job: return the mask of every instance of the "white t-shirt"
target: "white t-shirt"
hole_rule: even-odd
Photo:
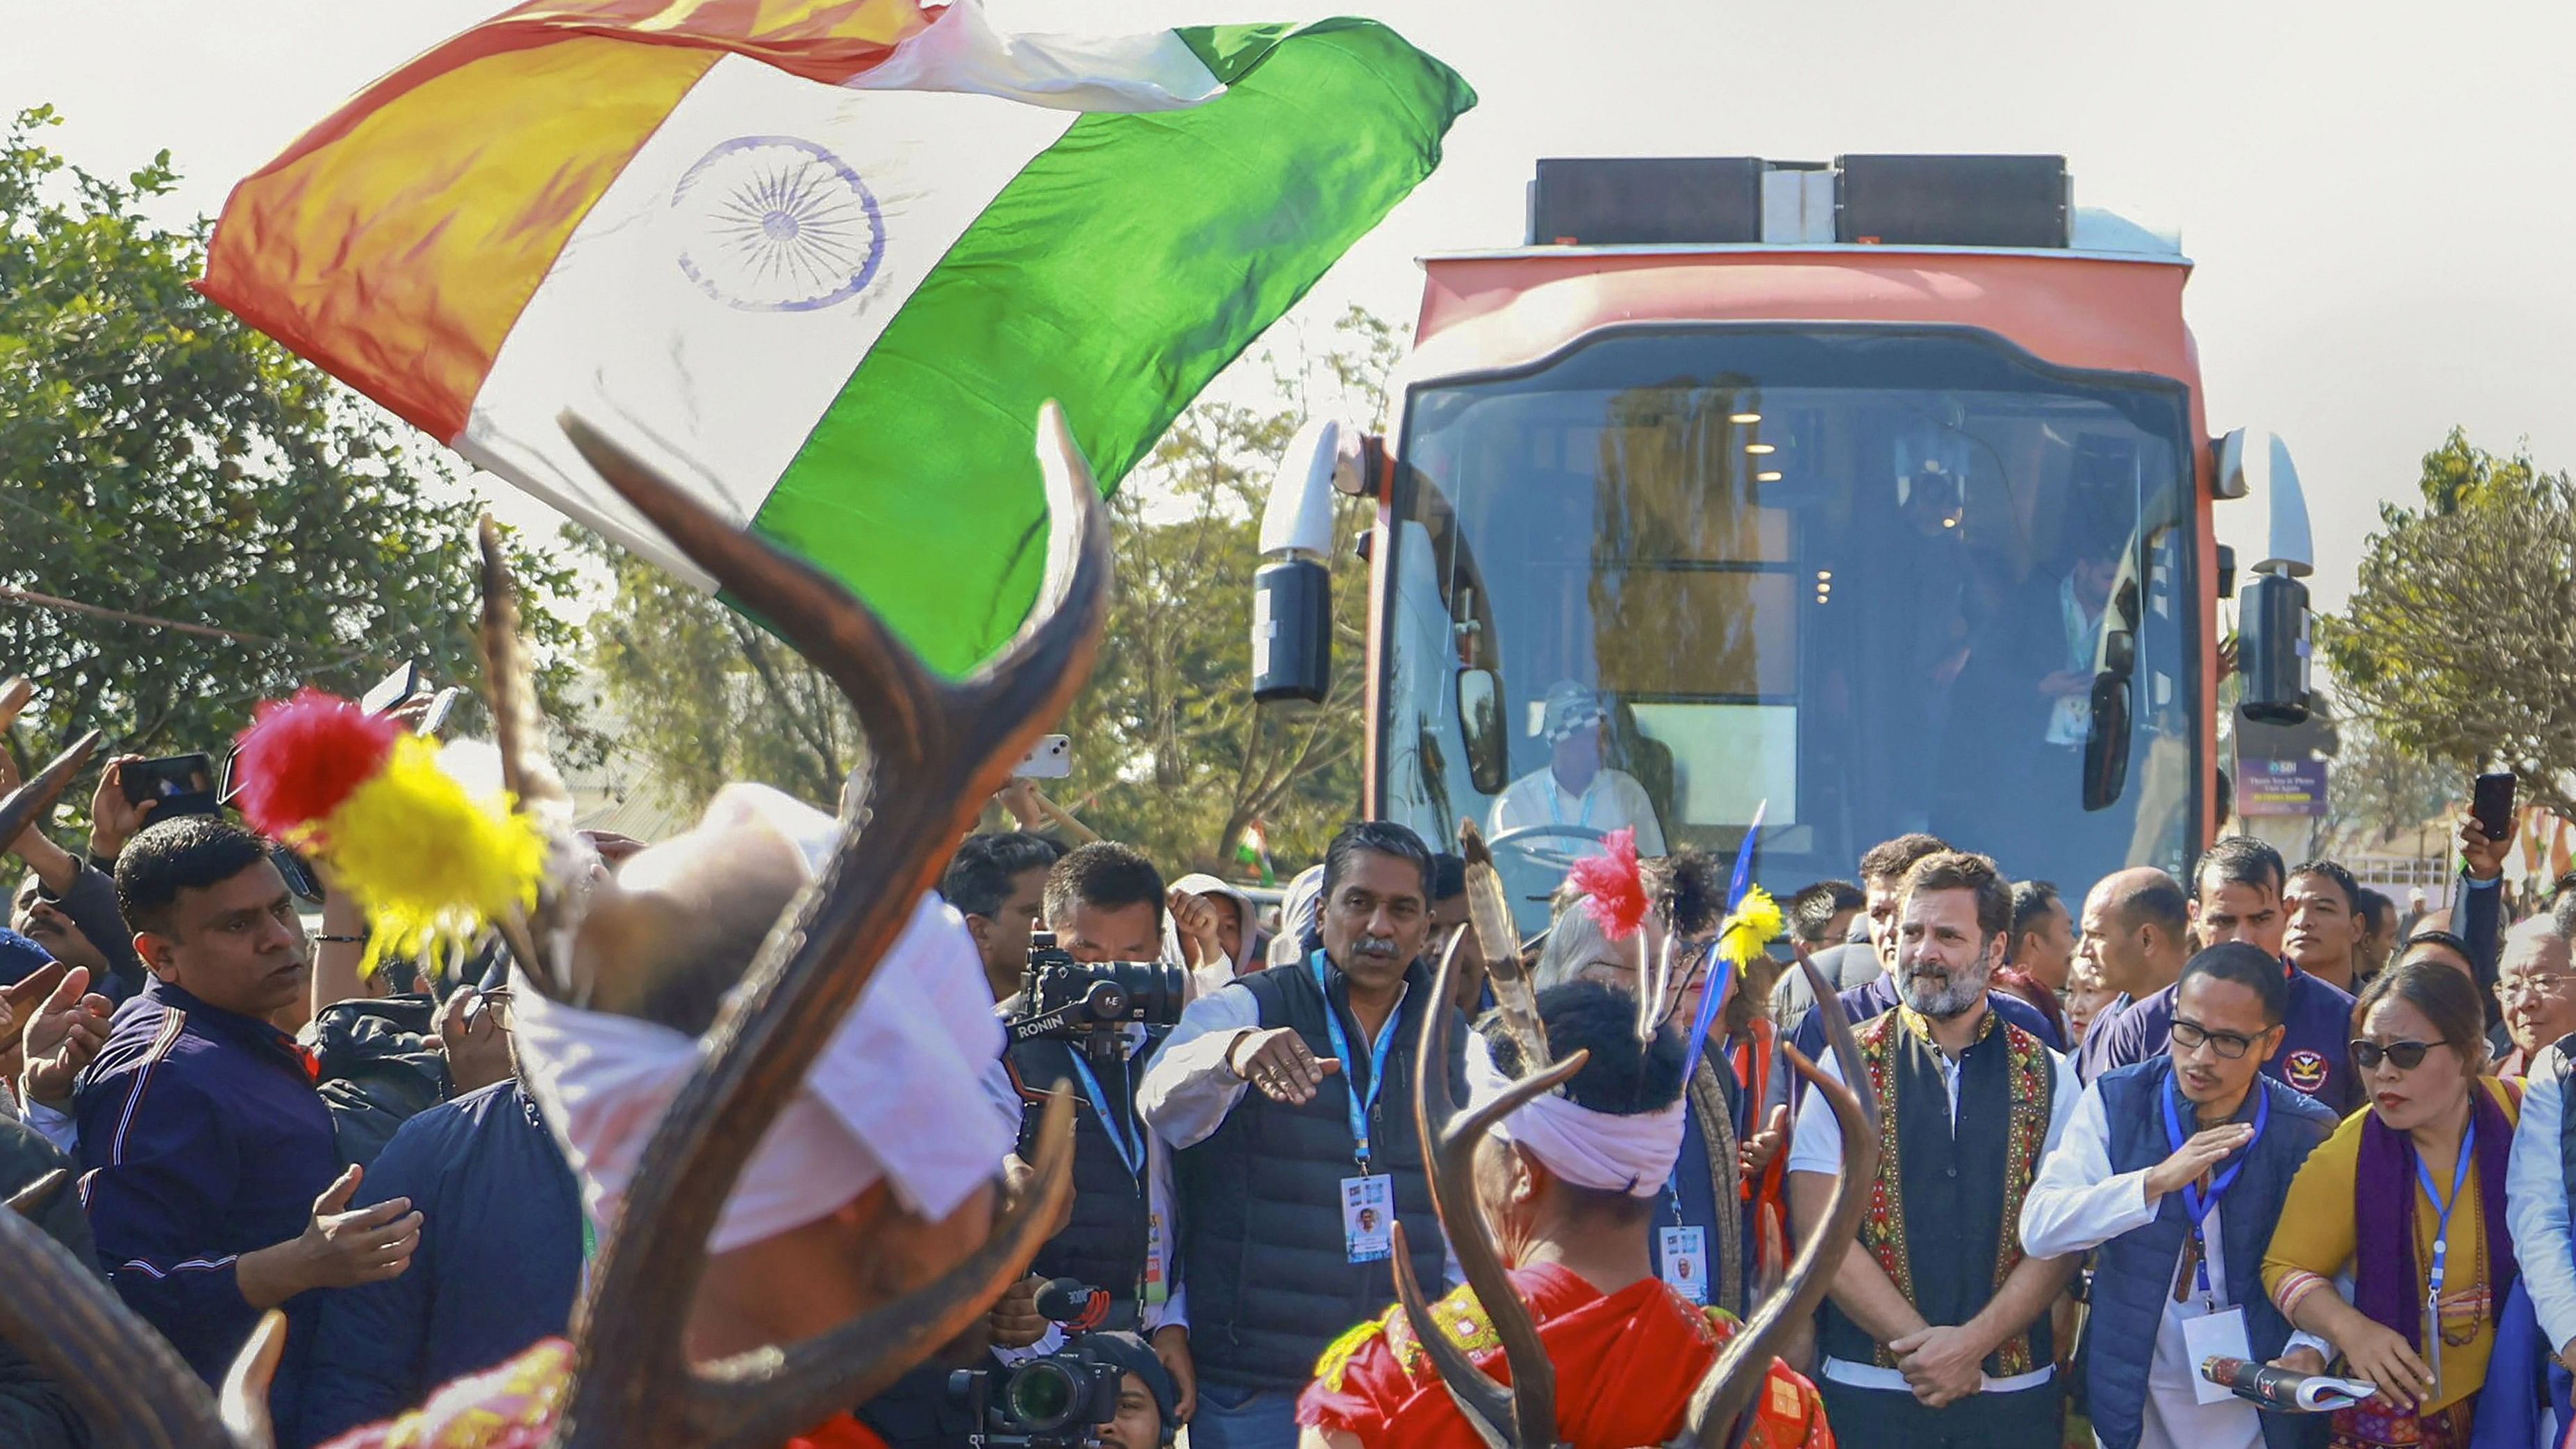
[[[1499,835],[1513,829],[1552,824],[1580,826],[1605,833],[1632,826],[1640,857],[1665,856],[1666,845],[1654,808],[1642,786],[1630,775],[1613,769],[1601,768],[1581,794],[1566,793],[1549,766],[1511,783],[1497,800],[1490,814],[1490,834]]]

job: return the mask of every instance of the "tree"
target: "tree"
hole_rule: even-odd
[[[2337,724],[2340,746],[2328,776],[2328,811],[2321,824],[2321,838],[2357,852],[2377,849],[2439,816],[2461,796],[2459,773],[2395,746],[2370,720],[2352,717],[2347,706]]]
[[[2457,427],[2423,463],[2421,511],[2385,505],[2346,611],[2325,630],[2327,651],[2355,706],[2396,750],[2464,772],[2498,763],[2520,774],[2524,799],[2576,817],[2576,613],[2576,484],[2565,471],[2543,473],[2525,452],[2502,458],[2474,447]]]
[[[752,780],[772,785],[822,808],[836,810],[842,782],[864,756],[863,736],[853,713],[832,683],[794,652],[742,616],[662,570],[590,534],[567,529],[576,544],[606,565],[615,579],[615,595],[589,622],[587,651],[626,749],[644,756],[679,804],[693,814],[727,781]]]
[[[0,673],[27,673],[39,687],[29,754],[100,727],[114,749],[156,754],[222,750],[256,703],[308,682],[354,695],[403,659],[417,660],[440,683],[476,679],[474,505],[429,501],[424,487],[448,476],[435,458],[407,453],[390,421],[190,289],[203,264],[206,223],[176,232],[152,224],[141,209],[176,182],[167,151],[120,183],[76,168],[38,142],[51,110],[23,112],[0,140],[0,605]],[[543,658],[571,636],[549,604],[572,583],[553,559],[520,549],[526,625]],[[568,669],[552,661],[539,683],[550,708],[565,718]]]
[[[1358,810],[1367,569],[1350,565],[1362,511],[1344,508],[1335,531],[1334,668],[1326,701],[1303,714],[1255,706],[1249,696],[1251,581],[1259,564],[1256,516],[1283,451],[1299,427],[1322,406],[1370,427],[1385,420],[1387,379],[1402,352],[1395,326],[1355,306],[1336,321],[1320,358],[1300,343],[1292,353],[1263,355],[1275,401],[1260,407],[1204,399],[1187,411],[1112,504],[1116,541],[1116,592],[1100,660],[1072,715],[1076,768],[1066,793],[1093,828],[1142,849],[1169,868],[1223,868],[1250,825],[1259,820],[1282,869],[1319,857],[1330,832]]]

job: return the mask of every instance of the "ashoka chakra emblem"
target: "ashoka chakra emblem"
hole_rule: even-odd
[[[836,305],[865,289],[883,258],[886,237],[878,204],[855,172],[832,153],[807,140],[783,136],[746,136],[719,143],[685,172],[674,187],[671,206],[681,216],[686,240],[678,259],[679,268],[711,298],[742,311],[811,311]]]

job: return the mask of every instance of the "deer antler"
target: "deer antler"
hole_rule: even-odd
[[[567,413],[561,424],[582,454],[650,523],[842,689],[866,729],[871,764],[847,794],[838,853],[765,948],[710,1034],[706,1057],[649,1142],[585,1307],[576,1372],[556,1440],[570,1449],[625,1449],[638,1443],[729,1449],[770,1445],[871,1395],[971,1321],[1042,1242],[1070,1185],[1070,1111],[1061,1098],[1048,1109],[1037,1191],[1005,1215],[984,1250],[935,1283],[814,1340],[699,1366],[689,1362],[681,1333],[706,1265],[705,1243],[737,1175],[900,933],[949,851],[1028,746],[1067,707],[1094,653],[1107,602],[1108,530],[1093,480],[1054,404],[1040,414],[1037,449],[1050,509],[1049,556],[1035,609],[1003,655],[964,681],[940,681],[833,579],[718,517],[600,432]]]
[[[9,1285],[0,1295],[0,1331],[74,1401],[98,1449],[236,1449],[220,1418],[214,1396],[160,1334],[132,1313],[95,1274],[31,1220],[12,1210],[0,1213],[0,1263]]]
[[[1434,1319],[1411,1267],[1401,1225],[1394,1226],[1394,1280],[1410,1327],[1470,1426],[1494,1449],[1553,1449],[1555,1442],[1554,1372],[1528,1309],[1512,1287],[1492,1232],[1474,1197],[1472,1174],[1475,1147],[1502,1118],[1579,1073],[1589,1056],[1580,1050],[1513,1085],[1494,1101],[1460,1117],[1454,1109],[1446,1067],[1451,1011],[1426,1012],[1417,1056],[1415,1095],[1416,1130],[1433,1160],[1428,1178],[1434,1206],[1464,1276],[1502,1343],[1513,1383],[1507,1389],[1477,1368]],[[1448,1001],[1454,982],[1459,939],[1454,938],[1443,952],[1431,1000]]]
[[[1879,1142],[1876,1102],[1847,1084],[1866,1082],[1865,1067],[1848,1021],[1838,1009],[1822,1012],[1826,1036],[1842,1079],[1829,1078],[1793,1046],[1784,1046],[1795,1069],[1826,1099],[1841,1129],[1843,1160],[1823,1223],[1809,1233],[1780,1290],[1765,1300],[1706,1373],[1694,1395],[1683,1432],[1668,1442],[1664,1449],[1731,1449],[1745,1440],[1745,1412],[1761,1389],[1771,1364],[1796,1325],[1814,1314],[1856,1232],[1878,1170]],[[1819,1004],[1832,1001],[1832,988],[1802,953],[1798,964]]]

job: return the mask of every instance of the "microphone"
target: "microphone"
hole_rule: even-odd
[[[1040,1286],[1034,1297],[1034,1310],[1046,1320],[1077,1331],[1096,1329],[1106,1318],[1111,1305],[1110,1294],[1068,1276],[1049,1280]]]

